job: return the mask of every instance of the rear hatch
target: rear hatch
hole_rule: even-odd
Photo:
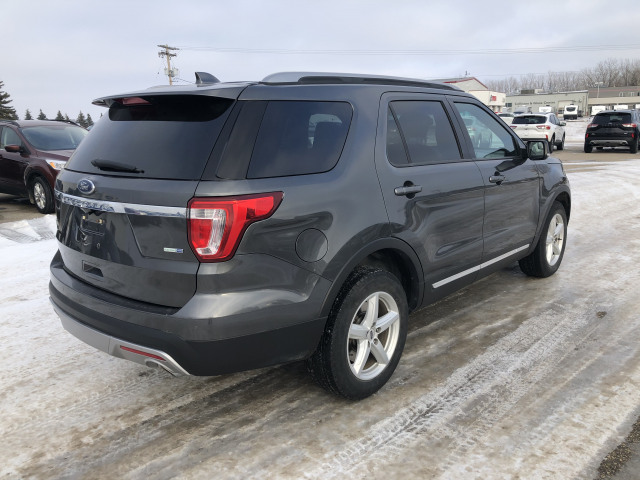
[[[635,126],[632,122],[631,114],[627,112],[608,112],[597,114],[594,118],[592,123],[588,125],[587,130],[588,134],[597,136],[599,138],[604,138],[619,139],[627,137],[631,138]]]
[[[522,138],[547,138],[547,133],[550,128],[546,124],[546,117],[539,115],[522,115],[514,117],[510,127]]]
[[[100,101],[109,105],[109,112],[101,118],[58,176],[56,191],[59,248],[66,271],[80,280],[106,291],[126,298],[163,306],[182,307],[193,295],[196,288],[196,275],[199,263],[189,246],[187,222],[187,206],[194,193],[234,101],[241,89],[237,88],[209,94],[148,94],[132,97],[111,98]]]

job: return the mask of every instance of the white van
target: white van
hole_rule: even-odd
[[[570,104],[565,106],[563,112],[563,116],[564,120],[567,120],[572,119],[577,120],[578,116],[578,108],[575,104]]]

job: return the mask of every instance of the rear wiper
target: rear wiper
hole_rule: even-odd
[[[116,162],[105,160],[101,160],[97,159],[91,161],[91,164],[97,168],[104,171],[120,172],[133,173],[144,173],[144,170],[140,170],[134,166],[124,164]]]

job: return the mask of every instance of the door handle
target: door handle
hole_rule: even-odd
[[[398,196],[405,196],[414,195],[422,191],[422,187],[418,185],[406,185],[408,186],[396,187],[394,190],[395,195]]]
[[[505,176],[501,175],[494,175],[489,177],[489,181],[490,183],[494,183],[499,185],[505,180]]]

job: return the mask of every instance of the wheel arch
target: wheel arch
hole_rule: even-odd
[[[335,301],[344,284],[353,271],[360,267],[365,266],[384,269],[397,277],[405,291],[410,311],[420,306],[424,292],[424,287],[421,263],[415,251],[407,244],[401,240],[391,237],[373,242],[355,253],[351,258],[340,270],[326,296],[322,309],[322,317],[328,316]]]

